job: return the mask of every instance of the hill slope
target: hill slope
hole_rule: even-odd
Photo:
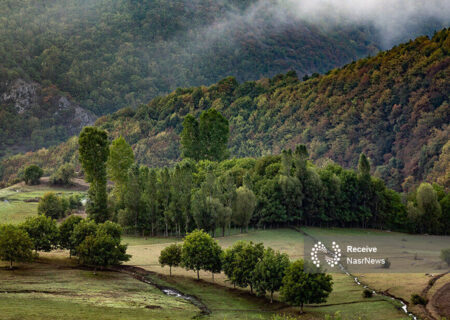
[[[160,1],[112,0],[47,0],[29,1],[5,0],[0,9],[0,77],[9,79],[26,74],[36,81],[50,82],[75,97],[79,103],[97,114],[104,114],[129,105],[134,106],[148,101],[161,93],[167,93],[180,86],[211,84],[228,75],[234,75],[240,80],[252,80],[295,69],[301,73],[322,72],[374,52],[378,49],[369,27],[353,26],[338,26],[333,29],[325,29],[312,23],[288,20],[283,23],[273,17],[275,13],[258,7],[255,17],[247,18],[248,9],[263,1],[255,0],[198,0],[194,1],[178,0]]]
[[[37,83],[44,88],[56,88],[82,107],[98,115],[106,114],[127,106],[135,107],[161,94],[166,94],[180,86],[210,85],[229,75],[235,76],[239,82],[267,77],[293,69],[301,76],[317,72],[321,73],[367,55],[376,53],[379,49],[419,34],[427,34],[443,27],[443,19],[436,17],[435,4],[428,5],[428,10],[420,10],[408,4],[408,8],[417,12],[412,16],[391,18],[403,27],[382,28],[376,15],[370,19],[355,19],[353,10],[340,16],[337,9],[330,8],[321,2],[314,2],[314,10],[318,10],[317,14],[299,12],[299,2],[295,0],[192,0],[168,0],[148,1],[126,0],[4,0],[0,8],[0,95],[4,94],[2,86],[20,79]],[[45,105],[39,105],[42,110],[40,123],[25,121],[11,112],[1,115],[1,130],[8,122],[28,128],[29,133],[16,136],[8,130],[3,130],[1,138],[9,143],[2,145],[10,155],[19,151],[31,151],[64,141],[67,137],[57,125],[45,126],[46,122],[54,123]],[[0,107],[6,109],[6,105],[0,100]]]
[[[61,92],[55,86],[42,87],[39,83],[19,78],[13,81],[0,81],[0,158],[6,155],[47,147],[57,144],[79,133],[82,127],[94,123],[96,116],[91,112],[81,107],[69,96]]]
[[[278,153],[283,149],[302,143],[307,145],[313,160],[331,159],[346,167],[355,167],[360,152],[365,152],[371,159],[375,173],[395,189],[408,189],[418,181],[426,180],[437,181],[449,187],[450,121],[449,97],[450,87],[450,30],[444,29],[434,35],[432,39],[421,37],[370,58],[363,59],[306,81],[299,81],[293,72],[267,79],[239,84],[234,78],[229,77],[209,87],[179,89],[164,97],[157,98],[135,110],[128,108],[98,119],[97,125],[108,130],[112,138],[122,135],[132,144],[137,158],[140,162],[157,166],[174,164],[180,157],[178,135],[181,131],[183,117],[189,113],[198,114],[211,106],[219,110],[230,120],[231,132],[229,145],[232,156],[257,156],[268,153]],[[75,161],[76,140],[72,140],[68,143],[51,150],[3,160],[4,180],[25,163],[35,162],[52,168],[63,159]]]

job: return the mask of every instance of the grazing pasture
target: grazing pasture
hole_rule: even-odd
[[[1,319],[126,319],[183,319],[190,318],[198,314],[198,309],[191,304],[181,299],[167,296],[158,289],[138,281],[127,275],[116,272],[99,271],[94,275],[92,271],[76,269],[75,261],[54,258],[50,259],[43,258],[32,264],[22,265],[12,271],[6,269],[0,264],[0,301]]]
[[[99,272],[95,277],[91,271],[74,269],[66,251],[55,251],[51,253],[42,253],[38,264],[22,265],[14,271],[0,270],[0,309],[7,319],[139,319],[185,319],[198,315],[199,309],[183,300],[166,296],[157,289],[134,279],[127,275],[114,272]],[[169,267],[161,268],[158,262],[160,251],[171,243],[182,242],[181,238],[159,237],[144,237],[129,235],[122,238],[129,246],[127,252],[133,256],[127,264],[138,266],[155,273],[151,276],[153,282],[171,286],[201,299],[212,312],[207,318],[214,319],[271,319],[274,314],[292,314],[302,319],[323,319],[325,315],[339,311],[344,319],[409,319],[400,309],[400,305],[387,298],[377,295],[369,299],[362,297],[363,287],[355,284],[354,280],[343,273],[333,273],[334,289],[326,303],[319,305],[309,305],[305,307],[306,314],[300,316],[297,310],[278,302],[271,305],[266,299],[249,295],[248,289],[234,289],[223,273],[216,274],[213,282],[210,272],[200,272],[201,281],[195,281],[196,274],[179,267],[173,269],[174,277],[169,277]],[[85,191],[86,186],[80,185],[70,188],[51,187],[44,180],[42,185],[32,186],[21,184],[0,190],[0,223],[20,223],[28,216],[36,215],[38,202],[25,202],[41,197],[49,191],[66,195]],[[215,238],[225,249],[240,240],[258,242],[288,254],[292,261],[304,257],[305,235],[295,230],[294,229],[254,230],[242,234],[236,229],[227,231],[226,236]],[[386,291],[409,302],[412,293],[421,293],[427,286],[431,276],[424,273],[397,273],[356,273],[362,282],[379,291]],[[438,239],[431,237],[374,230],[327,228],[301,228],[307,233],[316,237],[335,238],[372,237],[385,238],[395,247],[393,239],[405,247],[429,239]],[[427,241],[420,251],[414,252],[402,247],[402,264],[432,262],[436,268],[434,274],[440,273],[439,251],[449,238],[445,237],[440,245],[433,246]],[[426,293],[428,300],[450,281],[450,275],[437,280]],[[421,307],[410,307],[411,311],[422,315]],[[393,256],[393,263],[398,263]],[[27,309],[19,307],[26,305]]]
[[[130,243],[128,253],[132,254],[132,259],[126,264],[135,265],[160,274],[168,281],[176,287],[199,296],[202,300],[212,307],[213,315],[215,314],[214,309],[221,315],[230,315],[224,311],[224,304],[229,309],[235,308],[248,313],[253,313],[249,306],[235,298],[231,300],[223,296],[230,292],[235,292],[240,296],[248,296],[249,290],[241,289],[234,289],[223,273],[214,276],[214,283],[209,272],[200,272],[201,282],[194,281],[197,273],[180,268],[172,268],[173,277],[169,277],[169,267],[161,268],[158,263],[159,252],[170,243],[180,242],[180,239],[171,239],[166,243],[162,243],[158,239],[155,244],[151,238],[134,245]],[[304,307],[307,314],[301,317],[301,319],[315,318],[320,319],[326,314],[333,314],[339,310],[344,319],[376,319],[409,319],[400,309],[398,305],[390,300],[378,295],[370,299],[366,299],[362,297],[363,288],[355,284],[354,280],[343,273],[333,273],[334,288],[327,302],[321,305],[312,305]],[[304,257],[304,235],[292,229],[276,229],[274,230],[261,230],[240,234],[233,234],[229,236],[216,238],[220,245],[225,249],[240,240],[258,242],[262,242],[266,246],[287,253],[293,261]],[[278,310],[288,312],[297,312],[294,308]],[[220,293],[216,292],[216,288],[221,288]]]
[[[19,224],[24,221],[27,217],[37,215],[38,199],[48,192],[69,196],[75,193],[85,193],[86,186],[77,182],[74,186],[69,188],[65,187],[55,187],[48,184],[48,178],[41,178],[41,184],[32,186],[23,184],[23,182],[4,189],[0,189],[0,224],[7,223]]]

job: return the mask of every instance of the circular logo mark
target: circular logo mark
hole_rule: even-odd
[[[332,241],[332,251],[328,250],[325,246],[324,244],[319,241],[313,247],[311,253],[311,258],[313,263],[318,267],[320,267],[320,262],[319,256],[320,254],[324,256],[324,260],[332,267],[333,267],[339,263],[341,256],[341,250],[339,246],[336,242]]]

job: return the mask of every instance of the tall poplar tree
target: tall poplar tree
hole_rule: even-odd
[[[107,192],[106,188],[107,184],[106,171],[106,163],[109,153],[107,136],[107,132],[96,127],[85,127],[80,134],[79,139],[79,158],[86,175],[86,179],[90,184],[88,192],[89,200],[87,204],[86,210],[89,216],[97,222],[103,222],[108,219],[107,200]]]

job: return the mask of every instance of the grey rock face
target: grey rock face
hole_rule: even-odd
[[[48,118],[49,112],[53,121],[65,126],[70,134],[77,134],[83,127],[94,123],[96,116],[90,111],[83,108],[66,97],[61,95],[57,95],[45,102],[42,93],[42,88],[40,84],[35,82],[26,81],[22,79],[17,79],[9,83],[4,84],[0,87],[6,88],[0,94],[0,104],[6,104],[13,105],[18,114],[26,114],[28,111],[38,118],[43,118],[42,111],[45,103],[45,114]]]
[[[0,103],[13,104],[19,114],[21,114],[25,112],[38,104],[38,98],[40,91],[40,85],[34,82],[27,82],[22,79],[18,79],[6,85],[7,90],[0,95]]]

